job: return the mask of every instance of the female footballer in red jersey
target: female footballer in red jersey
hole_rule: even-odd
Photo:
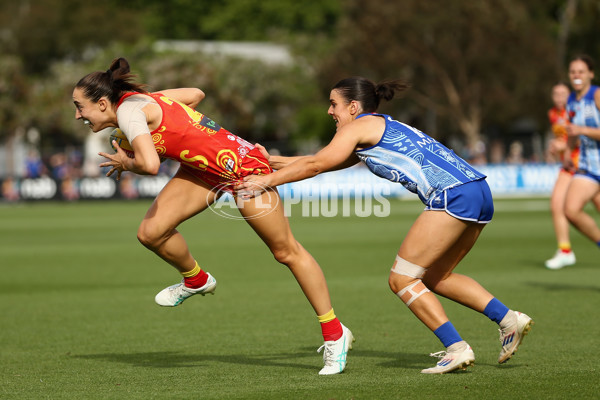
[[[159,194],[146,214],[138,230],[138,238],[140,242],[178,270],[183,277],[182,282],[167,288],[158,293],[155,300],[160,306],[176,306],[192,295],[214,293],[216,281],[212,275],[202,270],[190,252],[185,240],[176,228],[184,221],[208,208],[224,189],[228,191],[231,184],[250,174],[268,174],[272,171],[265,157],[251,144],[222,128],[213,121],[194,109],[205,96],[201,90],[192,88],[170,89],[155,93],[146,92],[143,85],[134,82],[128,62],[122,58],[114,60],[107,72],[92,72],[78,82],[73,92],[73,99],[76,109],[75,119],[82,120],[95,132],[111,127],[119,127],[127,137],[134,151],[134,157],[130,159],[115,141],[116,154],[99,153],[108,160],[100,165],[111,168],[106,176],[126,171],[147,175],[158,174],[161,158],[168,158],[180,162],[180,168]],[[323,272],[317,262],[295,239],[291,231],[277,191],[269,189],[256,199],[237,202],[240,213],[270,249],[276,259],[290,269],[316,313],[321,324],[324,341],[324,366],[318,374],[327,375],[341,373],[346,366],[346,356],[353,340],[352,333],[335,317]]]
[[[571,248],[569,232],[569,223],[564,213],[564,207],[566,191],[577,165],[579,150],[575,143],[568,142],[566,127],[569,122],[566,106],[570,91],[567,85],[563,83],[559,83],[553,86],[551,95],[554,106],[547,112],[554,138],[550,144],[550,152],[558,158],[564,165],[560,170],[551,195],[551,207],[554,229],[558,245],[558,249],[553,257],[545,262],[545,266],[550,269],[558,269],[575,263],[575,256]]]

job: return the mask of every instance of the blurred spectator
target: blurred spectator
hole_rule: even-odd
[[[56,179],[63,179],[69,176],[69,169],[67,163],[67,159],[64,153],[60,152],[52,155],[49,160],[51,171],[52,176]]]
[[[482,140],[478,140],[474,145],[470,146],[469,153],[468,162],[473,165],[486,165],[487,163],[486,148],[486,144]]]
[[[491,143],[490,150],[490,162],[493,164],[500,164],[504,162],[504,156],[505,150],[504,145],[501,140],[496,139]]]
[[[2,198],[6,201],[18,201],[20,197],[16,182],[11,177],[7,177],[2,183]]]
[[[47,174],[47,170],[37,150],[32,149],[28,153],[26,160],[26,178],[38,178]]]
[[[507,164],[520,164],[524,163],[523,150],[523,144],[518,140],[512,142],[509,148],[509,153],[506,160]]]

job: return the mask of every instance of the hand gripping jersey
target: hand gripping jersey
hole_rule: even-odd
[[[388,115],[372,113],[374,114],[362,114],[358,118],[368,115],[382,116],[386,122],[386,128],[380,141],[375,146],[355,151],[356,155],[361,159],[374,174],[391,181],[400,183],[411,192],[416,193],[425,205],[431,206],[430,202],[445,190],[457,186],[474,181],[484,179],[486,176],[477,171],[452,151],[434,139],[413,127],[394,120]]]
[[[162,120],[158,128],[151,133],[155,148],[159,156],[177,161],[186,169],[213,187],[223,185],[222,189],[230,191],[226,185],[250,174],[267,174],[273,171],[267,161],[257,148],[245,140],[229,132],[201,113],[181,103],[157,93],[144,93],[154,99],[162,109]],[[120,100],[117,107],[128,97],[139,93],[132,92],[124,95]]]
[[[577,125],[598,128],[600,127],[600,110],[597,108],[594,97],[598,86],[592,85],[587,93],[581,99],[577,100],[576,93],[572,92],[569,97],[567,104],[567,110],[572,116],[571,123]],[[600,141],[595,140],[581,134],[580,143],[579,168],[596,176],[600,176]]]

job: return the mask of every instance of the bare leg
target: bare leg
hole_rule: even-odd
[[[554,228],[557,241],[558,244],[570,242],[569,230],[570,226],[564,210],[565,208],[565,202],[567,190],[572,178],[572,176],[567,172],[561,169],[554,187],[551,197],[550,202]]]
[[[180,272],[191,271],[195,266],[195,260],[191,254],[185,240],[176,228],[179,224],[207,208],[214,200],[216,195],[209,187],[181,168],[177,173],[167,184],[159,194],[146,214],[138,230],[138,238],[141,243],[175,268]]]
[[[600,212],[600,192],[597,194],[596,194],[592,200],[593,203],[597,211]]]
[[[288,267],[296,279],[308,300],[318,315],[322,315],[330,311],[332,307],[326,282],[324,275],[320,267],[313,257],[296,241],[292,233],[287,219],[284,214],[282,202],[276,190],[270,188],[260,196],[249,200],[238,199],[238,206],[242,215],[270,249],[276,260]]]
[[[584,211],[584,206],[589,202],[596,197],[600,190],[600,185],[596,182],[590,179],[576,176],[572,180],[567,192],[565,207],[565,213],[570,222],[582,233],[591,240],[596,243],[600,241],[600,229],[593,218]]]
[[[452,271],[470,250],[477,239],[484,225],[463,222],[441,211],[427,211],[422,213],[412,226],[398,253],[399,257],[427,269],[423,281],[428,288],[434,292],[481,312],[493,297],[492,295],[474,280],[466,276],[452,273]],[[426,293],[413,302],[409,308],[420,320],[432,330],[436,329],[448,320],[441,304],[433,293]],[[390,277],[390,287],[395,293],[415,281],[413,278],[391,272]]]

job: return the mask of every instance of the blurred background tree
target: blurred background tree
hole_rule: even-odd
[[[566,78],[566,62],[576,53],[585,52],[600,60],[600,44],[597,38],[600,4],[597,0],[508,0],[497,2],[491,0],[439,2],[416,0],[359,2],[355,0],[304,3],[291,0],[175,0],[171,1],[141,0],[83,3],[72,0],[4,0],[0,5],[0,146],[15,136],[34,127],[41,133],[38,145],[44,153],[69,144],[81,145],[90,132],[75,120],[71,99],[72,86],[87,72],[106,69],[114,57],[125,56],[136,74],[154,89],[178,86],[199,86],[209,95],[199,108],[227,128],[252,141],[261,141],[288,153],[313,151],[332,136],[334,126],[327,113],[329,88],[344,76],[360,74],[377,81],[389,78],[404,78],[412,84],[403,99],[391,102],[381,109],[421,128],[444,142],[456,141],[469,149],[485,141],[510,138],[523,120],[526,133],[545,130],[550,88],[555,81]],[[261,61],[260,54],[252,58],[202,52],[160,51],[155,45],[159,40],[269,42],[287,47],[292,62],[275,64]]]
[[[556,41],[549,31],[555,23],[553,15],[543,8],[544,1],[531,1],[507,0],[500,2],[489,0],[456,0],[442,4],[433,1],[405,0],[401,2],[361,2],[353,0],[346,2],[340,30],[347,35],[339,34],[339,47],[328,62],[322,74],[324,80],[333,80],[335,76],[364,75],[376,80],[402,77],[409,81],[412,87],[406,95],[420,108],[414,111],[416,124],[435,137],[443,140],[456,133],[462,137],[467,148],[475,148],[481,140],[486,127],[499,126],[504,132],[515,118],[526,116],[543,116],[548,104],[548,88],[563,66],[557,66]]]

